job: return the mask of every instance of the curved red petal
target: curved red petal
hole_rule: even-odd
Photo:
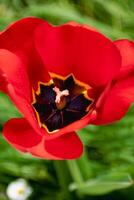
[[[44,20],[38,18],[32,17],[28,17],[19,20],[13,23],[6,29],[0,33],[0,48],[2,48],[7,49],[13,52],[17,52],[22,49],[23,49],[24,47],[27,52],[27,48],[25,47],[29,46],[30,41],[32,40],[32,36],[34,31],[36,27],[42,23],[44,23]]]
[[[34,90],[37,90],[38,88],[38,84],[39,82],[43,82],[45,83],[49,82],[51,78],[48,72],[48,71],[44,65],[42,60],[40,56],[38,54],[36,50],[34,44],[30,53],[31,54],[28,54],[29,57],[29,61],[27,66],[28,74],[31,85]]]
[[[71,132],[71,133],[66,134],[54,139],[50,140],[42,140],[42,142],[38,145],[30,149],[29,148],[29,152],[33,154],[33,155],[41,158],[54,159],[63,160],[70,159],[74,159],[79,158],[83,151],[83,146],[79,138],[75,132]]]
[[[92,86],[104,85],[116,75],[119,71],[121,65],[121,61],[119,52],[115,45],[108,39],[104,36],[98,32],[89,27],[85,26],[71,24],[67,24],[60,26],[54,27],[45,23],[37,27],[35,32],[35,36],[36,46],[38,50],[40,55],[49,71],[64,76],[68,75],[69,73],[73,73],[77,79],[87,83]]]
[[[25,68],[24,67],[22,63],[18,57],[14,54],[7,50],[1,49],[0,50],[0,79],[4,80],[3,81],[3,84],[1,85],[0,86],[5,85],[5,86],[10,83],[14,88],[16,93],[21,96],[26,98],[26,99],[30,100],[31,96],[31,93],[28,79]]]
[[[11,24],[9,27],[0,34],[0,48],[6,49],[9,50],[19,56],[23,63],[26,68],[32,87],[37,88],[37,83],[38,81],[42,81],[46,82],[50,80],[50,77],[41,60],[41,59],[37,53],[34,44],[34,39],[33,37],[35,29],[42,23],[44,23],[44,20],[37,18],[31,17],[27,17],[29,18],[24,18],[16,22]]]
[[[0,49],[0,83],[1,81],[0,89],[5,91],[6,92],[16,106],[20,111],[28,120],[33,127],[37,127],[35,128],[38,129],[38,126],[37,121],[35,117],[33,109],[30,102],[31,102],[31,96],[32,88],[30,89],[28,78],[24,67],[23,66],[23,65],[19,59],[16,55],[12,53],[7,50]]]
[[[134,100],[134,71],[133,66],[130,70],[129,68],[126,70],[122,70],[121,74],[108,86],[98,101],[96,105],[97,118],[92,121],[93,124],[104,124],[111,123],[115,121],[120,120],[126,113],[127,112],[130,105]]]
[[[12,119],[7,122],[4,127],[3,134],[6,140],[14,147],[20,151],[24,152],[28,152],[37,157],[49,159],[74,159],[78,157],[82,154],[83,150],[83,147],[81,142],[76,133],[69,133],[53,140],[45,141],[44,138],[37,134],[31,127],[27,121],[23,118],[17,119]]]
[[[53,155],[58,157],[62,159],[74,159],[79,158],[83,151],[83,146],[79,138],[75,132],[72,132],[64,135],[55,139],[51,140],[45,142],[45,149],[50,153]]]
[[[58,130],[55,133],[51,134],[47,134],[44,128],[42,129],[42,133],[44,133],[46,141],[47,140],[52,140],[62,136],[63,135],[67,134],[71,132],[76,131],[80,129],[81,129],[86,126],[92,121],[96,118],[96,111],[94,110],[93,109],[92,113],[87,114],[86,116],[81,119],[74,122],[69,125],[65,126],[65,127]]]
[[[7,87],[8,95],[11,99],[12,101],[19,110],[27,120],[36,132],[37,132],[41,135],[44,134],[48,135],[47,134],[45,130],[42,131],[40,128],[38,122],[37,124],[37,120],[32,106],[31,107],[31,103],[24,98],[20,96],[15,93],[14,89],[11,84],[8,84]]]
[[[25,149],[23,148],[28,148],[36,145],[41,141],[42,137],[33,130],[27,121],[23,118],[15,118],[10,120],[4,125],[3,134],[6,140],[15,147],[20,146],[20,150]]]
[[[134,42],[130,41],[126,39],[122,39],[124,40],[118,40],[114,42],[118,49],[119,49],[122,59],[122,65],[123,69],[125,67],[131,66],[129,65],[134,65]]]
[[[51,160],[49,159],[56,160],[62,160],[60,158],[53,155],[46,151],[45,146],[44,148],[45,140],[46,139],[42,138],[41,142],[37,145],[31,148],[27,149],[27,152],[31,153],[32,155],[39,158],[46,159]]]

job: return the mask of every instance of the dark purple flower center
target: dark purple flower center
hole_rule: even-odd
[[[86,115],[89,111],[89,108],[93,102],[94,101],[87,96],[87,91],[84,86],[78,83],[75,79],[73,75],[69,75],[66,79],[62,79],[58,77],[53,77],[53,83],[49,84],[44,84],[40,83],[39,86],[39,91],[38,95],[35,91],[34,95],[34,99],[33,106],[40,122],[43,127],[47,128],[48,131],[51,132],[64,127],[80,119]]]

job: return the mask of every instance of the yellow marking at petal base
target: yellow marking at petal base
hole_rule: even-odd
[[[38,96],[40,93],[40,84],[41,84],[45,86],[49,86],[49,85],[53,84],[53,80],[51,79],[48,83],[38,82],[38,88],[36,92],[35,92],[33,88],[32,87],[32,92],[33,100],[32,105],[36,103],[37,102],[35,97],[36,93]],[[60,130],[58,129],[50,132],[47,127],[46,125],[41,123],[39,115],[35,108],[33,106],[34,111],[35,111],[38,123],[41,129],[42,127],[45,128],[48,134],[52,134]]]
[[[60,75],[54,74],[56,73],[49,72],[50,76],[53,78],[58,78],[64,81],[66,80],[64,79],[66,79],[70,76],[72,76],[76,84],[79,84],[77,85],[83,87],[86,89],[82,91],[82,94],[84,94],[85,98],[91,101],[92,101],[92,103],[87,107],[86,111],[89,111],[89,108],[92,106],[93,102],[93,100],[95,99],[90,98],[88,95],[87,91],[92,88],[92,87],[87,84],[80,81],[76,79],[74,75],[72,74],[74,73],[71,73],[68,75],[64,77]]]
[[[84,94],[85,98],[91,101],[92,101],[90,105],[86,108],[87,113],[88,112],[90,107],[93,105],[93,99],[88,96],[87,91],[92,88],[92,87],[87,84],[84,83],[76,79],[72,73],[71,73],[68,75],[64,77],[60,75],[54,74],[56,73],[49,72],[50,76],[53,78],[57,78],[63,80],[64,82],[66,78],[67,79],[70,76],[72,76],[74,80],[77,85],[82,87],[86,89],[82,91],[82,94]],[[37,102],[35,97],[36,93],[38,96],[41,92],[40,89],[40,85],[49,86],[55,83],[54,82],[51,78],[50,81],[49,81],[45,83],[39,81],[38,83],[38,87],[37,91],[33,91],[35,90],[32,88],[32,92],[33,100],[32,105],[36,103]],[[39,126],[45,128],[48,134],[53,134],[59,131],[59,129],[57,129],[53,131],[50,132],[48,129],[46,125],[41,123],[39,115],[35,108],[33,107],[35,111],[37,118],[37,119]],[[87,114],[90,114],[88,113],[83,117],[82,118],[86,117]],[[91,110],[92,112],[92,109]]]
[[[36,114],[37,120],[40,128],[42,125],[40,121],[40,118],[38,113],[34,107],[33,105],[33,108]],[[32,87],[32,92],[33,100],[32,105],[36,103],[37,102],[35,97],[36,93]],[[39,88],[38,87],[38,89],[39,89]],[[37,89],[37,91],[38,91],[38,90]]]
[[[81,86],[85,88],[87,90],[93,88],[87,84],[80,81],[76,79],[74,75],[72,74],[74,73],[71,73],[68,75],[64,77],[60,75],[58,75],[52,72],[49,72],[50,76],[53,78],[58,78],[64,81],[66,80],[64,79],[66,79],[70,76],[72,76],[75,82],[76,83]]]
[[[92,87],[87,84],[84,83],[78,80],[74,77],[73,73],[71,73],[68,75],[64,77],[60,75],[54,74],[56,73],[49,72],[50,76],[53,78],[57,78],[62,80],[65,81],[65,79],[66,79],[70,76],[72,76],[76,84],[79,84],[77,85],[85,88],[85,90],[81,93],[84,94],[85,98],[91,101],[92,101],[92,102],[86,109],[87,113],[92,105],[93,105],[93,99],[88,96],[87,91],[92,88]]]
[[[93,99],[88,96],[87,91],[84,91],[83,93],[86,99],[90,100],[91,101],[92,101],[90,105],[86,108],[87,113],[91,107],[92,106],[94,102]]]
[[[39,95],[41,93],[40,88],[40,86],[41,84],[45,86],[49,86],[54,83],[52,79],[51,79],[46,83],[40,82],[39,80],[38,85],[37,91],[33,91],[35,90],[32,88],[32,92],[33,100],[32,104],[36,103],[36,101],[35,94]]]
[[[42,127],[46,129],[48,133],[49,135],[50,133],[50,135],[55,133],[59,131],[59,129],[57,129],[53,131],[50,132],[45,124],[42,124]]]
[[[45,128],[48,134],[52,134],[59,131],[59,129],[57,129],[53,131],[50,132],[47,127],[46,125],[41,123],[39,115],[35,108],[33,106],[33,108],[35,111],[38,123],[41,129],[42,127]]]

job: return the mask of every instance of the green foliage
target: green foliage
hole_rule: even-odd
[[[128,174],[118,173],[113,173],[115,174],[111,174],[100,176],[96,177],[98,178],[88,180],[82,183],[76,184],[78,183],[72,183],[70,186],[70,190],[76,190],[76,189],[80,192],[84,194],[91,195],[99,195],[103,194],[116,190],[125,188],[130,186],[134,183],[133,182],[131,178]]]
[[[85,153],[80,159],[73,161],[47,161],[38,159],[33,157],[28,154],[23,154],[16,151],[0,136],[0,200],[7,200],[5,192],[8,183],[17,178],[21,177],[27,179],[33,188],[34,192],[30,199],[33,200],[52,200],[50,199],[63,200],[80,199],[107,200],[122,199],[133,200],[134,189],[132,187],[125,190],[119,190],[133,185],[134,173],[134,144],[134,125],[133,121],[134,115],[134,108],[131,108],[129,112],[123,120],[112,125],[99,127],[95,126],[89,126],[78,132],[85,146]],[[59,24],[70,21],[76,21],[80,23],[90,25],[98,29],[112,39],[125,38],[134,39],[134,0],[49,0],[0,0],[0,29],[2,30],[11,22],[25,16],[31,16],[31,15],[43,18],[56,25]],[[0,93],[0,128],[2,129],[4,123],[11,118],[21,116],[5,94]],[[107,193],[109,195],[103,195]]]

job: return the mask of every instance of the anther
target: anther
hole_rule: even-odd
[[[56,92],[56,96],[55,103],[59,104],[61,100],[62,97],[64,96],[68,96],[69,95],[69,91],[67,89],[62,91],[59,91],[61,90],[57,87],[55,87],[52,89]]]

